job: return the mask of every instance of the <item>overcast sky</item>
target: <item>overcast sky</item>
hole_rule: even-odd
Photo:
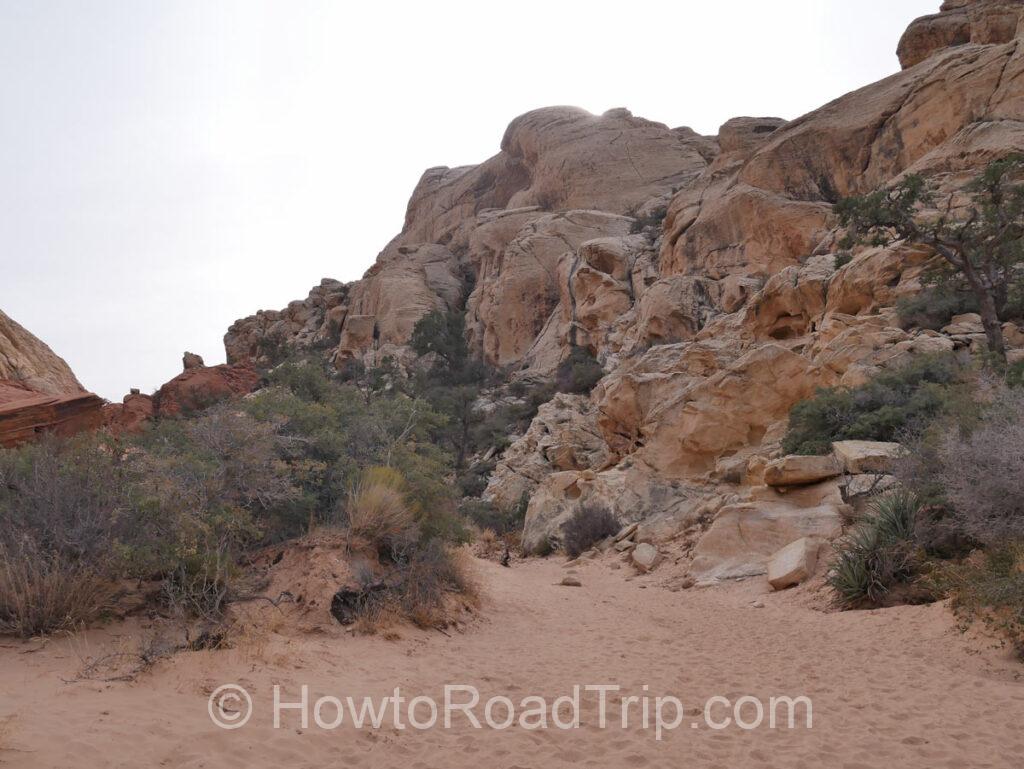
[[[359,277],[401,225],[408,196],[425,167],[477,163],[496,152],[505,126],[515,115],[540,106],[571,103],[597,113],[622,105],[647,118],[712,134],[732,115],[796,117],[842,94],[897,71],[896,43],[912,18],[936,11],[940,0],[718,0],[714,2],[570,1],[359,3],[339,0],[0,0],[0,307],[67,359],[86,387],[116,401],[133,386],[148,392],[180,371],[182,351],[200,352],[208,364],[223,362],[222,335],[233,320],[264,308],[281,308],[327,276],[348,281]]]

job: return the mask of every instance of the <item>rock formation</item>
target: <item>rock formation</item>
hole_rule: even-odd
[[[822,386],[854,385],[913,356],[984,344],[967,316],[940,332],[900,326],[895,302],[919,291],[930,253],[905,247],[863,248],[840,260],[833,206],[840,198],[886,185],[908,172],[924,174],[943,190],[957,189],[991,160],[1024,148],[1023,0],[947,0],[938,14],[914,21],[899,44],[901,71],[798,118],[742,117],[727,121],[713,138],[639,118],[620,108],[595,116],[569,106],[535,110],[512,121],[495,156],[476,166],[428,169],[413,192],[403,227],[362,279],[346,286],[326,279],[304,300],[236,322],[224,337],[230,363],[268,365],[293,349],[320,350],[338,366],[355,359],[371,367],[388,354],[401,362],[415,321],[435,308],[465,311],[468,342],[475,355],[520,377],[548,377],[576,344],[596,354],[607,374],[589,396],[560,397],[543,407],[531,427],[498,458],[486,495],[504,506],[531,495],[523,540],[529,549],[544,550],[578,501],[597,496],[648,542],[689,531],[699,537],[691,567],[698,580],[764,573],[771,558],[795,541],[806,566],[807,543],[827,539],[840,531],[849,493],[872,486],[871,471],[845,468],[851,454],[868,453],[864,466],[883,466],[891,448],[847,446],[834,457],[808,460],[782,458],[779,446],[790,408]],[[1024,332],[1008,328],[1012,360],[1024,357]]]
[[[85,391],[65,361],[59,357],[45,344],[0,310],[0,380],[19,382],[36,392],[51,395],[65,395]]]
[[[100,426],[103,420],[102,410],[103,402],[99,397],[85,391],[64,360],[57,356],[48,346],[0,311],[0,446],[11,447],[48,432],[66,435]]]

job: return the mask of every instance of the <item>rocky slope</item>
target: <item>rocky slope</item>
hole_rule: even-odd
[[[532,426],[501,457],[486,494],[504,505],[532,494],[524,536],[526,547],[541,550],[579,500],[600,496],[625,521],[643,521],[636,538],[651,541],[690,536],[695,577],[718,578],[764,572],[772,552],[805,536],[828,538],[839,530],[853,472],[826,475],[786,495],[764,482],[765,467],[777,460],[789,408],[821,386],[860,383],[872,373],[915,355],[981,343],[972,317],[943,333],[900,327],[894,308],[897,299],[917,292],[928,253],[899,247],[862,249],[840,264],[832,205],[845,195],[867,192],[911,172],[927,175],[944,190],[958,188],[990,160],[1024,147],[1024,2],[1016,0],[948,0],[938,14],[913,22],[898,47],[903,70],[794,120],[742,117],[728,121],[713,138],[641,119],[620,108],[596,117],[570,106],[540,109],[513,120],[501,141],[501,152],[478,166],[425,171],[409,202],[404,228],[385,248],[363,279],[347,285],[328,280],[281,312],[264,312],[236,322],[224,337],[230,363],[269,363],[291,348],[320,350],[340,367],[354,358],[372,366],[388,354],[402,361],[414,323],[432,309],[465,309],[470,348],[484,360],[527,377],[550,375],[574,344],[588,347],[604,365],[607,374],[588,398],[559,398],[542,408]],[[1008,335],[1019,348],[1024,337],[1012,327]]]

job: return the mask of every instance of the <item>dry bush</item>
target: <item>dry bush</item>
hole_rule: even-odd
[[[563,544],[567,554],[573,559],[602,540],[617,533],[622,526],[606,505],[595,502],[585,502],[580,504],[563,527]]]
[[[473,603],[479,599],[479,590],[468,555],[463,549],[452,549],[435,539],[419,546],[409,562],[403,574],[400,603],[404,614],[419,627],[440,627],[448,623],[448,596],[455,593]]]
[[[350,492],[346,507],[349,536],[368,540],[379,552],[393,555],[402,551],[414,541],[417,535],[415,518],[404,493],[401,476],[387,468],[372,468],[363,474],[359,482]]]
[[[388,637],[396,626],[402,621],[403,615],[401,608],[393,597],[389,597],[379,600],[370,600],[361,608],[355,621],[351,626],[353,631],[360,635],[381,635]]]
[[[14,449],[0,451],[0,534],[10,543],[21,537],[30,539],[41,551],[56,552],[73,560],[94,563],[107,559],[113,539],[129,535],[135,528],[132,518],[133,502],[128,474],[112,446],[96,435],[82,435],[69,440],[48,436],[39,442]]]
[[[1010,540],[1024,539],[1024,393],[1011,390],[999,394],[986,413],[981,424],[965,436],[959,430],[951,429],[939,441],[937,452],[941,473],[939,479],[947,500],[954,510],[956,519],[965,533],[978,541],[990,546]]]
[[[27,543],[17,547],[0,544],[0,633],[9,633],[27,637],[75,629],[97,619],[112,603],[114,591],[110,583],[90,567],[73,563],[58,555],[42,553],[35,545]]]

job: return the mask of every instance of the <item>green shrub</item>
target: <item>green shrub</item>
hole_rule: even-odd
[[[579,346],[573,346],[567,358],[559,364],[555,376],[557,391],[565,393],[589,393],[605,374],[601,365],[587,348]]]
[[[565,551],[571,558],[575,558],[602,540],[617,533],[621,527],[617,519],[607,506],[594,502],[585,502],[578,505],[573,514],[562,527],[562,540]]]
[[[915,524],[920,506],[914,495],[901,491],[895,491],[876,500],[873,505],[872,514],[859,521],[850,532],[835,544],[836,557],[825,580],[833,591],[837,603],[844,608],[857,608],[882,605],[895,587],[910,583],[916,575],[918,562],[915,551],[914,536]]]
[[[927,287],[915,295],[898,299],[896,307],[898,316],[904,328],[919,328],[937,330],[947,325],[955,315],[979,311],[977,301],[971,294],[951,288],[947,285]]]
[[[1024,387],[1024,359],[1009,366],[1006,373],[1006,381],[1009,386],[1015,388]]]
[[[831,451],[831,442],[852,439],[886,441],[896,441],[907,431],[920,430],[944,411],[954,398],[956,386],[962,382],[962,367],[953,355],[921,356],[901,368],[883,372],[865,384],[854,388],[821,388],[814,397],[796,404],[790,412],[789,426],[781,448],[788,454],[824,454]]]
[[[521,501],[509,509],[504,509],[487,500],[477,499],[464,499],[459,508],[462,514],[482,530],[490,530],[499,535],[521,530],[524,524],[526,507],[530,498],[525,493]]]

